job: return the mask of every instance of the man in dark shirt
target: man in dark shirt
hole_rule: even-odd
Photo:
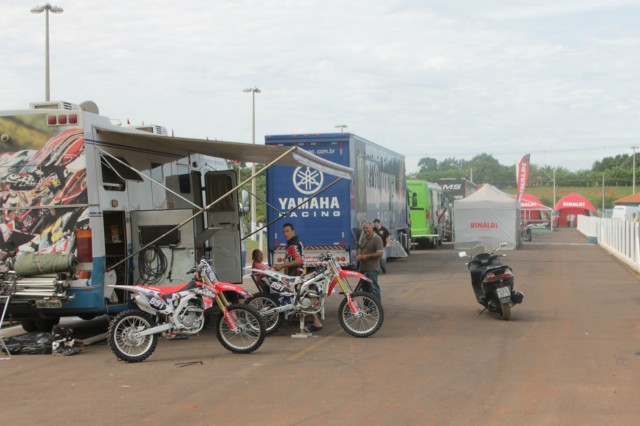
[[[284,269],[287,275],[296,276],[302,275],[304,268],[304,261],[303,246],[299,239],[296,235],[294,226],[290,223],[285,223],[283,226],[283,233],[287,241],[284,263],[274,265],[275,271],[280,271]]]
[[[380,260],[383,255],[383,245],[381,237],[374,232],[371,222],[366,222],[363,226],[363,231],[359,241],[359,247],[357,259],[360,263],[359,271],[372,281],[371,283],[363,282],[363,290],[372,292],[381,301],[381,292],[378,283],[378,274],[380,270]]]
[[[381,224],[380,219],[376,218],[373,222],[374,232],[381,237],[383,245],[383,255],[380,260],[380,268],[382,273],[386,273],[386,269],[387,247],[388,247],[390,234],[387,228],[383,227]]]
[[[277,271],[286,270],[287,275],[298,276],[304,274],[304,255],[303,246],[299,239],[296,235],[294,226],[290,223],[285,223],[283,226],[283,231],[284,235],[287,240],[287,244],[285,258],[283,263],[274,265],[274,269]],[[322,324],[320,321],[318,314],[311,314],[314,323],[310,326],[310,331],[318,331],[322,329]]]

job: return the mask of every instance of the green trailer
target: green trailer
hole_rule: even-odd
[[[437,184],[421,180],[407,180],[408,197],[410,209],[412,242],[415,247],[419,249],[434,247],[442,240],[442,232],[444,231],[447,218],[446,212],[442,205],[442,190]]]

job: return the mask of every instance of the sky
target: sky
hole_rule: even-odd
[[[184,0],[179,2],[160,0],[64,0],[50,2],[65,9],[62,14],[50,14],[50,69],[51,99],[76,103],[91,100],[113,121],[163,125],[177,136],[252,143],[252,95],[242,89],[260,88],[255,97],[255,143],[263,143],[265,135],[339,132],[337,125],[347,125],[346,130],[406,156],[407,172],[415,172],[422,157],[469,159],[486,152],[505,165],[513,165],[529,152],[532,164],[578,170],[591,168],[594,162],[606,157],[632,153],[632,146],[640,146],[640,0],[364,0]],[[32,14],[29,9],[45,3],[4,0],[0,17],[0,110],[22,109],[45,97],[45,14]]]

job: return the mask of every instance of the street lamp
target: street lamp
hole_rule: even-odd
[[[63,9],[57,6],[53,6],[48,3],[42,6],[37,6],[31,9],[31,12],[37,14],[45,12],[46,20],[45,52],[45,101],[50,101],[50,77],[49,54],[49,12],[54,13],[62,13]]]
[[[635,194],[636,192],[635,188],[636,180],[635,175],[636,169],[635,152],[638,147],[636,146],[631,146],[631,148],[633,151],[633,164],[632,183],[632,194]]]
[[[250,237],[255,241],[256,239],[255,232],[257,228],[256,223],[256,181],[255,177],[252,181],[252,190],[251,190],[253,199],[251,203],[251,219],[250,217],[251,225],[250,224],[252,236]],[[255,93],[261,93],[261,90],[256,87],[252,88],[243,89],[245,93],[252,93],[252,142],[255,146]],[[252,163],[252,176],[255,175],[255,163]]]
[[[339,124],[335,126],[335,128],[339,128],[340,129],[340,133],[344,133],[344,129],[349,127],[345,124]]]

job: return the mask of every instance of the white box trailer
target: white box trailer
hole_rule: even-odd
[[[241,245],[241,214],[237,192],[237,175],[227,163],[228,159],[268,164],[313,164],[329,172],[349,178],[351,170],[324,160],[300,149],[172,137],[160,126],[145,126],[145,130],[112,124],[108,118],[100,115],[92,102],[80,106],[64,102],[32,103],[30,109],[0,112],[0,281],[0,294],[11,295],[11,303],[0,307],[30,330],[47,330],[63,316],[92,317],[125,309],[128,303],[126,295],[112,289],[108,284],[130,284],[178,285],[190,279],[186,272],[204,256],[210,256],[221,280],[236,283],[242,282]]]

